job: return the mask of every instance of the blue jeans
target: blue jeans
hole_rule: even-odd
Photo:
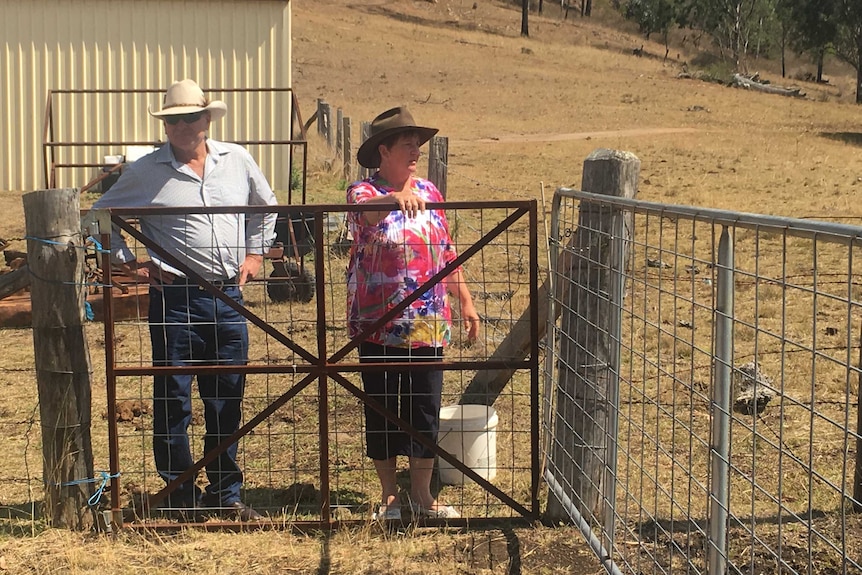
[[[151,287],[149,295],[149,321],[154,366],[243,365],[247,364],[248,336],[245,318],[221,301],[194,285],[165,285],[162,292]],[[169,482],[193,465],[187,430],[192,418],[191,392],[193,375],[154,376],[153,409],[154,425],[153,446],[156,469],[164,481]],[[198,390],[203,402],[205,423],[204,450],[208,452],[238,429],[241,419],[241,409],[245,380],[244,374],[197,375]],[[224,505],[239,501],[243,475],[236,461],[237,445],[235,443],[205,467],[209,482],[203,502],[208,505]],[[171,506],[191,507],[198,503],[199,491],[192,478],[170,494],[168,501]],[[242,304],[241,291],[235,286],[226,286],[223,292]]]

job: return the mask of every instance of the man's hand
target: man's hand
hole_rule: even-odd
[[[261,268],[263,263],[263,255],[257,254],[248,254],[241,265],[238,282],[240,288],[246,284],[248,280],[253,279],[257,274]]]
[[[147,261],[140,263],[135,260],[119,265],[124,273],[142,283],[146,283],[161,291],[163,285],[172,283],[177,278],[172,274],[162,270],[151,261]]]

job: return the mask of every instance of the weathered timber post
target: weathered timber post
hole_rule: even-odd
[[[336,142],[336,156],[342,158],[346,157],[343,148],[343,125],[344,117],[342,108],[337,108],[336,115],[336,134],[335,138]]]
[[[492,406],[514,374],[515,369],[501,369],[497,370],[478,370],[459,400],[459,404],[476,404]],[[529,353],[531,328],[529,320],[529,310],[526,310],[491,356],[490,361],[522,361]],[[602,181],[588,175],[587,166],[596,161],[592,158],[603,150],[599,150],[585,160],[585,169],[582,181],[583,191],[598,193],[620,197],[632,197],[636,192],[637,174],[632,182],[625,185],[631,185],[631,190],[615,189],[611,186],[602,188],[596,187],[595,191],[584,187]],[[550,278],[546,278],[538,290],[539,309],[539,318],[547,318],[549,311],[549,298]],[[572,254],[571,246],[578,240],[576,230],[568,247],[560,253],[556,263],[557,269],[567,269],[571,266]],[[557,292],[555,296],[558,300],[565,298],[569,286],[565,284],[556,287]],[[547,324],[543,320],[538,327],[538,338],[544,338],[547,332]],[[559,317],[561,310],[559,305],[554,310],[555,320]],[[622,195],[630,192],[631,196]]]
[[[616,466],[616,419],[619,366],[620,310],[623,298],[621,280],[627,258],[631,215],[623,215],[619,210],[582,201],[579,208],[578,230],[571,247],[571,263],[568,269],[557,270],[557,284],[570,283],[568,291],[561,301],[560,343],[556,395],[556,409],[550,423],[554,436],[548,448],[548,469],[562,490],[549,490],[547,518],[554,521],[569,521],[573,517],[601,522],[613,513],[613,486],[608,484]],[[636,194],[640,163],[636,156],[626,152],[598,149],[585,160],[582,182],[582,191],[632,199]]]
[[[317,117],[318,123],[318,134],[325,139],[329,148],[331,149],[333,144],[332,137],[332,128],[331,107],[328,103],[321,99],[318,99]]]
[[[370,135],[371,123],[367,121],[362,121],[360,125],[360,140],[359,138],[360,145],[366,141]],[[359,166],[359,178],[364,179],[370,176],[375,170],[371,168],[367,168],[363,166]]]
[[[352,150],[351,121],[349,117],[343,117],[343,143],[342,147],[343,155],[343,174],[345,179],[349,184],[352,180],[354,171],[353,168],[353,164],[354,160]]]
[[[94,516],[87,503],[90,493],[90,484],[85,481],[94,477],[91,437],[91,367],[84,326],[85,287],[82,282],[84,261],[83,243],[81,234],[78,191],[74,189],[51,189],[28,193],[23,198],[27,235],[28,263],[31,273],[32,328],[34,343],[43,448],[43,478],[45,485],[45,516],[52,525],[78,529],[89,529],[93,524]]]
[[[447,176],[448,154],[448,137],[443,137],[435,136],[430,140],[429,147],[428,174],[428,179],[433,182],[441,193],[444,199],[447,198]]]

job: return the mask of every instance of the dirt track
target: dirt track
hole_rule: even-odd
[[[485,143],[497,142],[506,143],[551,142],[579,140],[590,140],[596,138],[623,137],[628,138],[657,135],[663,135],[687,133],[693,133],[698,130],[692,128],[651,128],[647,129],[638,129],[606,131],[554,134],[535,134],[516,136],[507,136],[495,138],[482,138],[476,142]]]

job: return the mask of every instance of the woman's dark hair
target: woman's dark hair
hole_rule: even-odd
[[[384,146],[388,149],[391,149],[400,138],[404,136],[410,137],[411,136],[421,136],[417,130],[408,130],[404,131],[398,132],[387,137],[379,143]]]

